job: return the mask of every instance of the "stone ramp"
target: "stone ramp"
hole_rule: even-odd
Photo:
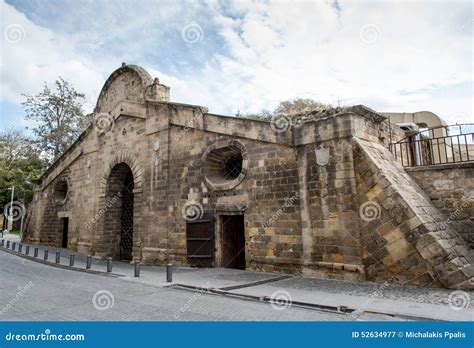
[[[453,228],[445,223],[447,218],[432,204],[430,199],[382,144],[354,138],[354,153],[355,171],[358,188],[361,220],[361,235],[363,250],[363,260],[368,280],[386,280],[417,285],[443,286],[449,288],[474,289],[474,268],[467,244]]]

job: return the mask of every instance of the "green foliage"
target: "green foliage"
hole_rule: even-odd
[[[241,114],[239,111],[235,116],[257,120],[270,121],[273,116],[278,115],[284,115],[291,118],[299,118],[306,115],[311,115],[311,119],[315,119],[338,114],[349,109],[346,107],[336,107],[316,101],[312,99],[302,98],[298,98],[290,100],[283,101],[277,106],[273,112],[264,111],[264,112],[257,114]]]
[[[271,119],[272,115],[269,111],[264,111],[258,114],[242,114],[239,110],[236,115],[236,117],[262,121],[268,121]]]
[[[41,159],[40,153],[40,149],[19,131],[4,131],[0,133],[0,207],[2,207],[10,201],[11,197],[11,191],[7,189],[14,186],[15,190],[14,200],[26,202],[30,201],[32,197],[32,181],[40,176],[43,171],[46,167],[45,161]]]
[[[331,105],[321,103],[312,99],[297,98],[295,99],[286,101],[282,101],[277,107],[274,112],[274,114],[295,115],[299,114],[303,114],[311,112],[316,112],[333,109]]]
[[[84,99],[84,94],[78,92],[60,76],[54,83],[55,87],[53,91],[45,84],[42,92],[35,96],[25,95],[26,100],[21,104],[25,107],[26,119],[34,121],[33,133],[36,137],[32,140],[19,131],[0,131],[0,208],[9,202],[11,198],[10,187],[15,186],[14,200],[26,203],[32,199],[33,194],[32,189],[34,180],[40,177],[44,170],[70,146],[87,126],[90,120],[82,112],[82,106]]]
[[[14,229],[10,230],[9,234],[15,235],[18,236],[20,235],[20,230],[18,229]]]
[[[82,106],[84,99],[84,94],[78,92],[67,81],[60,77],[55,82],[55,91],[52,90],[45,84],[42,92],[35,96],[25,95],[26,100],[21,104],[25,107],[26,119],[35,121],[36,125],[32,130],[36,138],[36,142],[50,163],[60,156],[78,137],[87,126],[88,122],[88,118],[83,114]]]

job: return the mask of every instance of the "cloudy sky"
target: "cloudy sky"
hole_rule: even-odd
[[[433,111],[449,122],[473,122],[473,5],[471,1],[290,1],[176,1],[80,0],[68,1],[46,0],[1,1],[0,108],[1,112],[1,129],[23,127],[22,93],[36,94],[40,91],[44,82],[52,83],[59,74],[87,95],[86,111],[91,111],[106,77],[124,62],[145,67],[152,75],[171,87],[171,101],[208,106],[210,112],[233,115],[237,112],[257,112],[273,109],[279,101],[297,97],[306,97],[337,105],[364,104],[380,111],[411,112],[425,110]]]

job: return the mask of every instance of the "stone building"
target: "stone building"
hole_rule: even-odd
[[[292,125],[284,117],[268,122],[211,114],[205,107],[170,102],[170,88],[163,85],[138,66],[123,65],[108,78],[100,94],[94,113],[95,122],[78,139],[36,182],[32,206],[24,239],[29,242],[60,246],[100,258],[107,256],[123,260],[139,259],[146,263],[238,268],[301,274],[309,276],[391,282],[464,289],[473,288],[472,248],[468,246],[469,231],[460,234],[449,220],[450,209],[444,210],[432,199],[444,200],[431,187],[438,179],[427,180],[422,172],[410,173],[396,161],[389,150],[389,144],[406,137],[401,129],[388,122],[385,116],[363,106],[355,106],[342,113]],[[451,185],[457,186],[458,200],[466,197],[463,213],[472,227],[474,189],[472,185],[474,173],[471,161],[462,168],[444,169],[446,176],[461,175],[471,182],[469,189],[452,179]]]

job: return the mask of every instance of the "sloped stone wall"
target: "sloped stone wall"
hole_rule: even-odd
[[[433,206],[428,196],[393,158],[387,149],[379,144],[354,138],[355,169],[359,193],[360,209],[364,264],[366,268],[367,280],[380,280],[384,279],[418,285],[444,286],[451,288],[473,288],[473,270],[467,245],[457,232],[445,224],[446,216]]]

